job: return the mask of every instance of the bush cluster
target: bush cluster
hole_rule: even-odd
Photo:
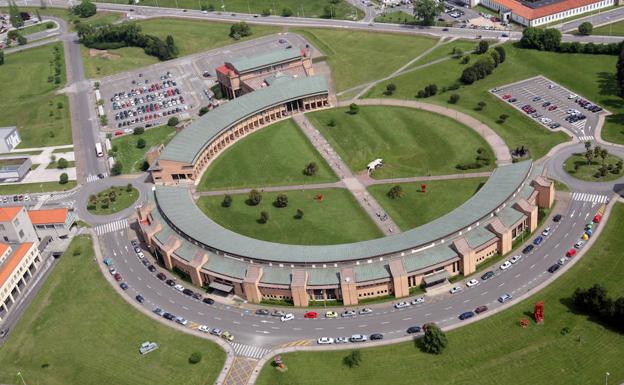
[[[612,326],[621,332],[624,332],[624,296],[614,299],[609,297],[606,289],[599,284],[595,284],[588,289],[584,290],[580,288],[576,289],[572,297],[574,307],[579,311],[592,316],[607,324]]]
[[[460,170],[464,170],[477,169],[488,165],[491,163],[491,159],[487,156],[487,152],[484,148],[480,147],[477,150],[477,155],[474,162],[456,164],[456,168]]]
[[[418,91],[418,92],[416,96],[418,98],[428,98],[428,97],[436,95],[438,91],[437,85],[435,84],[429,84],[431,85],[427,85],[424,89]]]
[[[519,43],[522,48],[535,49],[539,50],[566,53],[600,54],[611,55],[618,55],[622,49],[623,43],[595,44],[591,42],[585,44],[578,42],[561,42],[562,35],[559,30],[552,28],[543,29],[539,28],[530,27],[523,30],[523,35]]]

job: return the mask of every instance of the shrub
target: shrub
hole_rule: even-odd
[[[123,169],[123,165],[118,161],[116,161],[111,169],[111,173],[113,176],[120,175]]]
[[[275,206],[279,208],[283,208],[288,206],[288,198],[286,194],[278,194],[274,203]]]
[[[261,15],[265,17],[271,15],[271,13],[270,9],[266,8],[262,10]]]
[[[295,217],[294,215],[295,219],[302,219],[304,215],[304,214],[303,210],[299,209],[297,209],[296,212]]]
[[[483,54],[487,52],[489,48],[489,44],[488,41],[484,40],[481,40],[478,44],[475,50],[476,53],[479,54]]]
[[[354,368],[359,366],[362,360],[361,356],[361,352],[358,350],[353,350],[350,354],[345,357],[344,357],[343,361],[344,365],[350,368]]]
[[[293,15],[293,11],[290,8],[286,7],[282,9],[281,16],[285,17],[289,17]]]
[[[424,336],[422,340],[422,351],[433,354],[441,354],[446,347],[448,343],[445,333],[437,326],[433,324],[428,324]]]
[[[259,222],[263,224],[267,223],[269,219],[269,213],[266,211],[261,211],[260,216]]]
[[[95,4],[88,0],[82,0],[81,3],[71,8],[71,12],[75,15],[79,16],[81,18],[86,18],[92,16],[96,14],[97,9]]]
[[[202,106],[198,112],[198,115],[201,116],[202,116],[208,112],[209,112],[209,108],[206,106],[203,107]]]
[[[260,192],[255,189],[252,189],[249,194],[248,200],[248,204],[252,206],[256,206],[261,202],[262,198],[262,196]]]
[[[329,120],[327,124],[330,127],[335,127],[336,125],[336,120],[332,118],[332,119]]]
[[[179,124],[179,120],[176,116],[169,118],[168,122],[167,123],[168,126],[173,127],[177,126]]]
[[[190,364],[196,364],[200,362],[202,358],[202,354],[199,352],[195,352],[191,354],[188,360]]]
[[[64,158],[61,157],[57,162],[57,168],[60,169],[64,169],[68,167],[68,161]]]
[[[358,113],[359,111],[359,106],[357,104],[353,103],[351,103],[349,107],[349,113],[352,115],[354,115]]]
[[[396,85],[393,83],[389,83],[386,87],[385,95],[392,95],[396,90]]]
[[[231,196],[228,194],[226,194],[222,202],[221,206],[227,208],[231,206],[232,202],[233,201]]]
[[[308,176],[312,176],[315,175],[318,170],[318,167],[316,163],[315,162],[311,162],[307,164],[303,171],[304,175]]]
[[[392,199],[399,199],[404,196],[404,192],[401,186],[399,185],[395,185],[388,191],[387,196]]]
[[[3,65],[4,63],[4,51],[2,50],[0,50],[0,65]]]
[[[243,22],[239,22],[239,23],[234,24],[231,26],[229,36],[236,40],[238,40],[244,37],[250,36],[252,34],[251,29],[247,23]]]
[[[479,101],[477,105],[477,106],[476,110],[480,111],[484,109],[485,108],[487,104],[483,101]]]
[[[59,178],[59,183],[63,185],[63,184],[67,184],[69,180],[68,178],[68,174],[66,173],[62,173]]]
[[[584,22],[579,25],[578,30],[579,34],[585,36],[591,35],[591,34],[593,31],[593,27],[592,23],[588,22]]]
[[[505,62],[506,58],[506,53],[505,49],[502,46],[498,46],[493,49],[499,54],[499,64]]]
[[[460,95],[458,94],[452,94],[449,99],[448,102],[451,104],[455,104],[459,101],[460,97]]]
[[[135,129],[134,127],[133,134],[136,135],[141,135],[143,134],[145,130],[144,127],[136,127]]]
[[[468,55],[464,56],[460,62],[462,64],[468,64],[470,61],[470,57],[471,56]]]
[[[132,191],[133,187],[131,183],[128,183],[126,186],[126,192],[130,193]]]
[[[145,139],[141,138],[139,138],[137,142],[136,146],[138,149],[142,149],[145,148],[146,144],[146,143]]]

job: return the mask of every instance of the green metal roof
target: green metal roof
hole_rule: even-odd
[[[178,229],[192,239],[228,254],[273,262],[316,263],[346,261],[392,254],[431,244],[435,240],[451,236],[458,231],[484,219],[512,196],[524,180],[531,168],[531,162],[527,161],[499,167],[480,190],[466,202],[451,212],[431,222],[413,229],[387,237],[354,243],[334,245],[290,245],[263,241],[242,235],[222,227],[205,215],[197,206],[186,188],[166,186],[157,186],[155,194],[160,210]]]
[[[481,227],[474,228],[470,231],[463,234],[468,244],[471,248],[475,248],[497,237],[496,235],[488,230],[483,226],[479,226]]]
[[[512,207],[512,205],[510,205],[500,211],[497,215],[505,226],[509,228],[517,222],[522,218],[524,214],[517,210]]]
[[[263,272],[262,276],[260,280],[261,283],[276,284],[290,285],[291,281],[291,268],[287,268],[271,267],[262,265]]]
[[[257,90],[223,104],[200,117],[172,139],[160,155],[160,159],[175,161],[192,164],[208,144],[224,130],[249,117],[268,108],[305,97],[323,94],[328,92],[327,82],[322,75],[302,78],[281,79],[271,86]]]
[[[276,50],[264,54],[239,58],[228,62],[239,74],[247,72],[276,64],[280,64],[284,62],[289,62],[301,58],[301,52],[297,49],[282,49]]]
[[[247,267],[247,264],[241,261],[231,258],[225,257],[212,253],[210,253],[208,262],[201,267],[203,268],[216,273],[227,276],[239,279],[244,279]]]
[[[195,255],[200,248],[185,239],[180,237],[181,242],[181,246],[175,250],[174,254],[180,258],[188,262],[192,261]]]
[[[390,278],[391,276],[387,263],[382,263],[379,262],[375,263],[367,263],[358,265],[353,268],[356,278],[356,282],[362,282],[380,279]]]
[[[405,269],[408,273],[426,268],[439,263],[458,257],[457,253],[450,247],[450,244],[445,244],[429,248],[416,253],[407,255],[402,258]]]
[[[318,268],[316,269],[307,269],[308,274],[308,278],[307,285],[311,286],[330,285],[340,284],[339,270],[335,268]]]

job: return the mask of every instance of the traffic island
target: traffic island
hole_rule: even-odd
[[[114,186],[99,192],[99,193],[90,195],[87,204],[87,209],[91,215],[108,215],[117,213],[131,206],[139,198],[139,191],[130,184],[126,186]]]

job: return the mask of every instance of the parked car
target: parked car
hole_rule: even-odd
[[[142,295],[138,294],[140,295],[136,295],[135,299],[140,303],[144,303],[145,299]]]
[[[539,236],[534,239],[533,244],[537,246],[537,245],[541,244],[542,240],[543,242],[543,237],[541,236]]]
[[[222,338],[230,342],[232,342],[234,340],[234,336],[228,331],[224,331],[221,335],[221,339]]]
[[[346,337],[336,337],[334,341],[335,344],[341,344],[348,343],[349,339]]]
[[[176,285],[174,280],[168,279],[167,281],[166,279],[166,284],[169,286],[174,286]]]
[[[467,311],[459,315],[459,319],[463,321],[464,320],[471,318],[475,315],[475,313],[471,311]]]
[[[421,304],[425,302],[425,298],[423,297],[417,297],[411,301],[411,304],[414,305]]]
[[[120,273],[119,274],[118,272],[114,274],[114,279],[118,282],[119,282],[123,279]]]
[[[177,317],[175,320],[175,322],[184,326],[185,326],[189,323],[188,322],[185,318],[181,317]]]
[[[484,312],[488,310],[488,307],[484,305],[480,306],[479,306],[473,311],[477,314],[483,313]]]
[[[495,276],[495,273],[493,271],[489,271],[485,273],[481,276],[482,281],[483,280],[487,280]]]
[[[191,296],[195,293],[193,291],[187,288],[183,288],[182,290],[183,294],[188,295],[186,296]],[[175,288],[179,290],[177,287]]]
[[[527,254],[531,252],[532,250],[533,252],[534,246],[535,245],[530,244],[526,246],[522,251],[523,254]]]
[[[290,313],[288,313],[281,317],[281,322],[286,322],[295,319],[294,314]]]
[[[341,313],[341,317],[352,317],[356,315],[356,312],[353,310],[347,310]]]
[[[374,333],[370,335],[370,340],[382,340],[383,338],[383,334],[379,333]]]
[[[214,335],[218,337],[220,337],[221,336],[223,332],[222,333],[221,329],[217,328],[213,328],[210,332],[210,334]]]
[[[546,237],[550,235],[551,227],[549,227],[551,226],[547,227],[543,230],[542,235],[544,237]]]
[[[479,282],[479,281],[475,279],[472,279],[466,282],[466,284],[467,287],[472,287],[478,284]]]
[[[450,294],[455,294],[461,292],[461,287],[457,286],[455,287],[454,287],[449,290]]]
[[[148,267],[147,265],[148,270],[153,273],[154,272],[157,270],[155,266],[151,264]]]
[[[156,314],[162,317],[165,313],[161,308],[156,308],[152,311]]]
[[[215,301],[212,298],[206,297],[205,296],[202,300],[203,303],[210,305],[214,304]]]
[[[585,243],[586,242],[582,240],[578,240],[580,241],[576,242],[574,246],[576,249],[580,249]]]
[[[198,330],[204,332],[204,333],[208,333],[210,332],[210,328],[206,325],[200,325],[198,328]]]
[[[555,264],[553,265],[548,268],[548,272],[553,273],[555,273],[560,267],[560,265],[559,264]]]
[[[338,317],[338,313],[334,311],[328,311],[325,313],[325,317],[328,318],[336,318]]]
[[[125,291],[126,290],[129,288],[128,284],[125,282],[121,282],[120,284],[120,288]]]
[[[318,313],[313,311],[309,311],[304,314],[304,318],[313,319],[319,318],[318,317]]]
[[[363,315],[365,314],[369,314],[373,312],[373,310],[369,308],[364,308],[359,310],[359,314]]]
[[[513,298],[511,294],[507,293],[504,294],[498,298],[498,301],[501,303],[505,303],[509,301]]]
[[[332,344],[334,343],[334,339],[330,337],[322,337],[317,340],[317,344],[321,345]]]
[[[512,266],[512,263],[509,261],[505,261],[501,266],[500,264],[500,269],[503,270],[505,270]]]
[[[566,257],[571,258],[574,256],[575,256],[576,252],[577,252],[576,249],[572,248],[570,249],[566,252]]]
[[[562,218],[562,215],[561,214],[557,214],[553,217],[553,221],[555,222],[559,222]]]
[[[407,331],[408,334],[413,334],[421,332],[421,330],[422,330],[420,326],[412,326],[408,328]]]
[[[177,291],[183,292],[185,289],[182,285],[178,284],[177,283],[174,287],[174,289],[179,290]]]
[[[163,315],[163,319],[164,318],[171,321],[172,319],[173,321],[176,317],[175,315],[167,312],[166,311]]]
[[[255,312],[256,315],[268,315],[270,314],[269,310],[265,309],[257,309]]]
[[[271,314],[272,316],[281,317],[285,315],[286,313],[284,311],[280,310],[274,310]]]
[[[353,342],[364,342],[368,339],[366,335],[359,334],[355,334],[350,337],[350,341]]]
[[[401,309],[409,307],[410,305],[409,303],[405,301],[402,301],[397,303],[393,306],[397,309]]]
[[[518,262],[522,257],[523,256],[519,254],[514,256],[510,259],[510,261],[513,265],[514,264]]]

